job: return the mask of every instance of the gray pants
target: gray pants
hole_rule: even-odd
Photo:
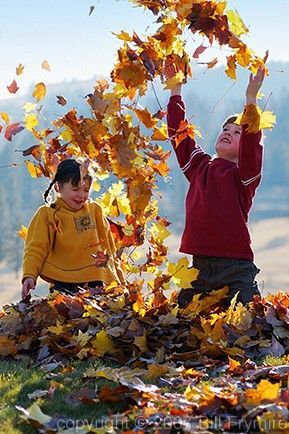
[[[252,301],[254,295],[260,295],[257,283],[254,278],[260,271],[251,260],[198,255],[194,255],[193,260],[193,266],[199,270],[199,274],[196,281],[191,282],[192,287],[188,288],[182,288],[178,296],[178,301],[179,307],[184,308],[189,304],[195,294],[207,295],[213,290],[219,289],[225,286],[229,286],[229,293],[222,303],[223,306],[227,307],[234,296],[239,290],[238,300],[245,304]]]

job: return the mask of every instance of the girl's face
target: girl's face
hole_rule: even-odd
[[[241,133],[242,131],[242,127],[236,124],[232,123],[228,123],[228,124],[224,126],[216,141],[215,147],[218,157],[226,159],[234,162],[238,162],[239,149]]]
[[[71,181],[60,184],[57,182],[56,189],[62,199],[68,206],[74,210],[80,210],[87,200],[89,196],[90,191],[91,181],[89,180],[84,180],[79,182],[77,186],[72,185]]]

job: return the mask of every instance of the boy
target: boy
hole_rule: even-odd
[[[261,131],[254,133],[246,132],[246,125],[241,126],[236,124],[236,116],[232,116],[225,121],[216,142],[215,146],[217,157],[213,158],[205,152],[188,136],[177,145],[174,139],[177,134],[181,121],[185,119],[185,108],[181,95],[182,84],[177,84],[171,91],[171,96],[168,104],[167,115],[168,131],[181,169],[189,182],[189,188],[186,199],[185,208],[185,226],[182,237],[180,251],[193,255],[193,266],[200,270],[197,280],[192,283],[192,288],[185,288],[180,291],[178,298],[178,303],[181,308],[187,307],[195,294],[222,288],[227,285],[229,289],[227,297],[223,302],[226,307],[238,291],[238,301],[245,303],[250,302],[255,294],[260,295],[255,277],[259,271],[253,261],[253,255],[248,227],[248,216],[256,189],[261,180],[262,158]],[[257,94],[264,80],[265,68],[259,68],[255,76],[251,74],[246,92],[246,105],[244,109],[244,113],[256,116],[256,102]],[[166,64],[164,72],[167,79],[172,78],[175,74],[174,66]]]

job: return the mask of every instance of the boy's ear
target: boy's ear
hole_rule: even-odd
[[[58,194],[60,190],[58,182],[55,182],[54,187],[55,190]]]

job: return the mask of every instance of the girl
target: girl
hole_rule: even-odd
[[[89,175],[81,177],[81,165],[75,159],[66,159],[59,164],[54,177],[44,195],[45,203],[53,185],[58,195],[56,201],[50,205],[41,206],[36,212],[30,223],[25,244],[23,258],[22,299],[26,298],[31,290],[35,288],[37,277],[41,276],[44,280],[53,284],[53,288],[64,292],[73,293],[77,291],[79,286],[88,286],[92,288],[115,281],[124,283],[123,273],[117,264],[114,243],[108,222],[103,215],[101,208],[96,202],[88,202],[89,193],[92,179]],[[104,251],[109,259],[105,265],[97,268],[93,254]]]

